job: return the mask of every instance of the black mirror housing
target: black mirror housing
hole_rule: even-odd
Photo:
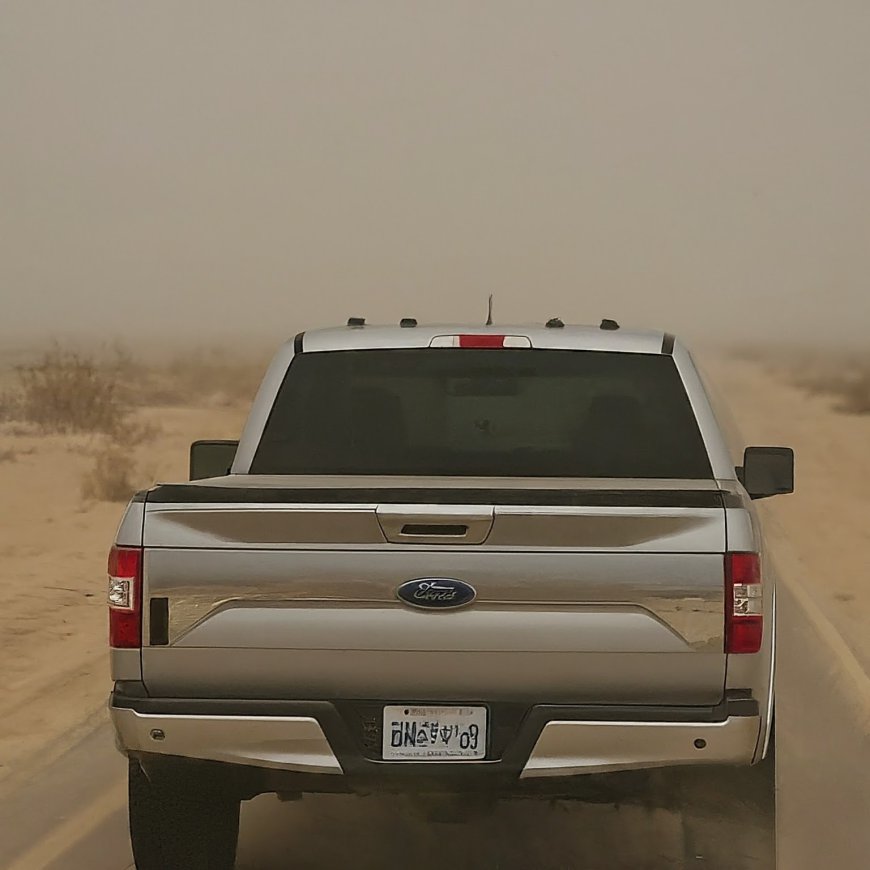
[[[191,445],[189,463],[189,480],[196,480],[226,476],[229,472],[235,457],[239,441],[219,440],[197,440]]]
[[[760,499],[794,492],[794,450],[786,447],[747,447],[744,454],[744,462],[740,475],[741,481],[752,499]]]

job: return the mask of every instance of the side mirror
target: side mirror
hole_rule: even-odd
[[[760,499],[782,494],[792,493],[794,489],[794,453],[791,448],[781,447],[750,447],[745,450],[743,466],[739,474],[741,481],[752,499]]]
[[[190,480],[196,480],[226,476],[231,468],[239,442],[226,440],[197,440],[190,446],[189,475]]]

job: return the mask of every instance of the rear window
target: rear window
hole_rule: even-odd
[[[257,474],[339,474],[540,477],[673,478],[696,479],[712,477],[706,450],[687,396],[672,357],[570,350],[399,349],[307,353],[295,356],[280,390],[250,470]]]

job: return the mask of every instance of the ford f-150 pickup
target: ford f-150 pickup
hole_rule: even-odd
[[[379,327],[352,318],[346,327],[302,333],[279,350],[264,379],[239,442],[195,442],[189,481],[156,486],[132,498],[120,526],[109,560],[110,643],[114,686],[109,706],[119,748],[129,759],[131,837],[139,870],[234,866],[240,802],[269,791],[287,797],[314,792],[518,795],[564,795],[589,776],[680,765],[754,765],[766,755],[773,717],[775,580],[752,500],[793,491],[793,453],[785,447],[745,447],[734,440],[686,348],[667,333],[623,330],[611,320],[598,327],[543,326]]]

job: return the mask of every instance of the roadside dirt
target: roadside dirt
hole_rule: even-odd
[[[757,503],[765,521],[777,526],[777,536],[788,541],[808,580],[807,591],[844,638],[866,671],[870,673],[870,519],[870,487],[866,484],[870,466],[870,415],[848,415],[835,410],[835,400],[807,394],[758,364],[719,358],[710,359],[706,365],[720,391],[726,396],[748,445],[788,445],[796,451],[796,493]]]
[[[105,605],[106,557],[124,505],[83,500],[82,481],[100,448],[98,440],[87,436],[39,436],[16,424],[5,424],[0,431],[0,560],[3,605],[0,614],[0,783],[17,769],[28,767],[33,755],[52,745],[59,751],[77,736],[77,727],[100,711],[109,689],[109,677],[105,643],[107,631]],[[185,478],[189,442],[199,437],[237,437],[245,415],[244,408],[148,408],[137,413],[138,424],[159,426],[159,433],[132,451],[138,470],[137,485],[148,486],[154,481]]]

